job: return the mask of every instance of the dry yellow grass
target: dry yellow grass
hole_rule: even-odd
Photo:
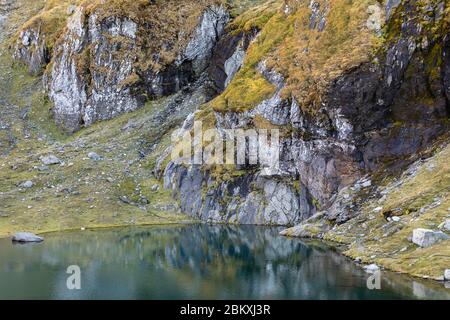
[[[400,186],[393,189],[383,202],[373,201],[368,201],[358,217],[340,226],[326,235],[326,239],[351,244],[346,254],[354,258],[359,257],[366,263],[376,263],[394,271],[411,274],[416,276],[438,278],[442,276],[445,269],[450,267],[450,241],[445,241],[428,248],[419,248],[409,240],[415,228],[423,228],[437,230],[440,224],[450,217],[450,161],[450,145],[447,145],[432,158],[428,160],[411,176],[402,178],[403,182]],[[399,208],[403,214],[400,218],[400,222],[387,222],[381,214],[372,212],[377,207],[382,207],[384,211]]]
[[[193,2],[189,0],[158,0],[153,2],[145,0],[112,0],[108,1],[94,0],[88,0],[82,4],[86,9],[86,14],[88,15],[94,12],[100,21],[112,16],[126,17],[132,20],[138,24],[138,28],[137,47],[141,49],[136,53],[138,57],[138,67],[144,71],[150,68],[157,70],[175,60],[179,53],[186,45],[199,21],[201,15],[207,7],[216,4],[220,4],[224,1],[218,0],[202,0]],[[158,61],[148,58],[157,53],[160,56]]]
[[[45,5],[40,12],[25,23],[19,30],[16,37],[17,37],[22,30],[32,29],[37,31],[38,29],[41,35],[45,37],[46,47],[51,51],[57,39],[61,34],[66,24],[70,11],[68,10],[71,5],[79,5],[83,0],[50,0],[45,2]]]
[[[304,111],[315,112],[330,83],[341,75],[364,62],[369,61],[382,42],[373,31],[366,27],[366,23],[370,14],[368,10],[369,6],[378,4],[376,0],[350,1],[345,0],[327,1],[320,1],[322,10],[326,12],[326,28],[321,32],[317,29],[310,29],[311,10],[308,1],[271,1],[237,18],[231,27],[237,32],[259,29],[260,33],[248,50],[244,66],[224,93],[213,101],[211,105],[217,112],[249,110],[274,93],[274,88],[255,69],[260,61],[267,60],[267,65],[282,73],[286,79],[286,86],[283,91],[283,97],[295,97]],[[285,14],[285,5],[290,7],[291,13]]]

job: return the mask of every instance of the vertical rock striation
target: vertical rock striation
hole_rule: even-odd
[[[38,23],[29,23],[30,27],[25,26],[19,35],[13,57],[28,64],[31,73],[37,74],[48,64],[45,82],[49,97],[54,104],[53,113],[56,123],[65,130],[71,133],[99,121],[110,119],[120,114],[135,110],[143,105],[147,100],[169,95],[178,91],[197,80],[207,68],[214,49],[230,18],[224,6],[212,3],[196,4],[176,21],[183,30],[159,30],[155,27],[159,22],[152,19],[176,19],[173,15],[177,13],[173,3],[167,3],[168,8],[149,3],[142,6],[138,3],[121,12],[114,4],[92,1],[73,8],[65,29],[56,41],[51,52],[45,41],[47,34],[41,31],[40,26],[45,26],[45,21],[41,19]],[[190,20],[197,20],[194,26],[186,25]],[[169,34],[164,39],[164,32]]]
[[[317,211],[325,211],[324,218],[341,224],[357,214],[357,207],[348,201],[342,201],[338,194],[367,175],[397,171],[412,161],[420,152],[448,130],[448,40],[442,29],[447,27],[443,2],[434,2],[425,7],[419,2],[389,1],[386,8],[386,22],[387,38],[375,56],[337,76],[320,95],[320,103],[313,112],[294,96],[287,97],[283,94],[286,86],[286,77],[268,66],[264,59],[259,62],[256,71],[275,88],[275,94],[246,111],[222,110],[214,112],[216,130],[258,128],[260,121],[283,130],[280,147],[280,167],[276,170],[262,166],[235,168],[241,173],[236,177],[218,177],[212,168],[194,166],[187,167],[170,163],[165,172],[165,184],[180,201],[183,211],[206,221],[258,224],[296,224],[310,217]],[[319,34],[326,31],[332,9],[327,1],[310,1],[310,16],[308,28]],[[384,14],[378,4],[371,4],[367,8],[368,19],[366,27],[376,37],[380,37]],[[244,60],[239,49],[225,62],[225,74],[236,74]],[[284,10],[284,14],[291,14],[296,11],[294,6]],[[226,78],[225,85],[229,85],[230,79]]]

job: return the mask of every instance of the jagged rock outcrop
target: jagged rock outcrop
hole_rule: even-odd
[[[56,1],[46,1],[41,11],[20,27],[13,39],[12,48],[13,54],[13,58],[17,61],[27,66],[29,74],[36,76],[42,75],[47,65],[50,61],[54,44],[60,33],[66,24],[67,18],[75,12],[76,6],[73,4],[81,2],[81,0],[60,0]]]
[[[193,5],[180,14],[177,7],[183,4],[173,1],[164,6],[153,3],[132,3],[125,9],[116,4],[93,0],[84,3],[77,7],[71,5],[67,25],[61,35],[53,30],[60,26],[53,26],[52,35],[48,35],[49,13],[45,11],[25,25],[18,36],[14,50],[14,58],[28,65],[31,74],[39,74],[49,64],[44,78],[49,97],[54,104],[53,115],[58,125],[68,132],[73,132],[98,121],[110,119],[125,112],[133,111],[140,107],[149,99],[159,98],[177,92],[199,78],[209,65],[213,51],[230,18],[228,11],[216,1],[207,1]],[[160,30],[159,23],[175,24],[169,28]],[[53,48],[49,48],[48,38],[51,38]]]
[[[46,44],[45,39],[45,35],[41,33],[39,26],[24,29],[19,33],[18,40],[14,49],[13,56],[15,60],[20,61],[24,63],[28,66],[28,72],[33,75],[37,75],[42,74],[43,68],[49,61],[50,57]]]
[[[120,113],[134,110],[143,104],[143,100],[132,94],[133,84],[133,62],[137,57],[132,49],[136,46],[137,24],[127,18],[111,17],[100,23],[95,13],[87,17],[85,12],[80,7],[69,22],[66,34],[55,50],[54,58],[48,80],[49,96],[54,104],[53,112],[56,122],[68,131],[77,131],[83,125],[90,125],[96,121],[108,119]],[[110,40],[114,37],[121,37],[120,45]]]
[[[447,10],[443,2],[432,3],[425,7],[419,2],[397,2],[389,1],[385,13],[380,13],[381,7],[367,9],[369,19],[366,27],[377,37],[381,36],[378,22],[383,15],[389,17],[384,28],[388,34],[386,42],[378,49],[377,55],[340,75],[331,82],[320,97],[321,102],[313,113],[302,102],[293,97],[282,96],[286,83],[284,76],[267,67],[264,59],[258,63],[257,71],[274,89],[274,94],[249,110],[236,112],[224,110],[215,113],[215,128],[220,132],[229,129],[241,129],[256,128],[262,120],[289,133],[282,135],[280,146],[280,167],[276,170],[269,170],[265,167],[236,168],[245,172],[236,178],[216,178],[208,168],[187,167],[171,163],[165,170],[165,186],[174,189],[174,194],[181,202],[183,211],[205,220],[226,222],[282,224],[293,224],[312,216],[319,208],[327,213],[323,216],[330,221],[342,223],[353,217],[358,212],[356,207],[348,211],[346,202],[336,203],[337,194],[367,175],[378,173],[382,170],[397,170],[412,161],[417,154],[442,134],[448,131],[449,104],[448,95],[448,41],[445,31]],[[325,1],[315,2],[310,3],[310,28],[319,33],[327,29],[327,14],[332,10]],[[291,186],[295,183],[300,186],[300,194]],[[296,9],[290,7],[283,12],[288,15]],[[278,202],[274,207],[272,201]]]
[[[202,171],[199,166],[187,167],[170,162],[164,173],[164,186],[173,190],[173,194],[180,202],[180,209],[194,217],[203,221],[222,223],[231,223],[261,225],[293,225],[302,221],[308,217],[314,212],[314,208],[311,204],[312,200],[303,186],[296,187],[292,182],[281,179],[277,180],[260,175],[248,174],[235,179],[219,183],[206,172]]]

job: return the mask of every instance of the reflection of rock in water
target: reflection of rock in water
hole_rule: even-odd
[[[450,293],[445,290],[443,284],[438,282],[419,279],[412,279],[406,275],[396,274],[382,271],[381,275],[382,277],[382,286],[386,287],[393,291],[399,292],[403,292],[405,296],[418,299],[441,299],[450,300]]]
[[[415,281],[413,281],[413,293],[417,298],[421,299],[425,299],[430,296],[430,292],[432,294],[426,287],[419,283]]]
[[[23,247],[18,250],[0,241],[0,253],[5,260],[0,261],[0,270],[26,274],[26,270],[37,270],[44,274],[39,276],[52,284],[53,296],[68,297],[64,286],[65,270],[68,265],[75,264],[81,266],[86,294],[93,296],[117,298],[130,297],[151,299],[160,298],[240,299],[247,298],[344,299],[419,297],[442,297],[442,293],[429,285],[414,284],[414,291],[410,279],[383,273],[381,292],[373,292],[366,288],[367,275],[339,253],[322,244],[314,245],[278,236],[278,228],[243,226],[239,227],[227,226],[191,225],[193,226],[157,227],[77,232],[48,235],[43,246]],[[0,273],[0,281],[8,280],[5,274]],[[81,293],[74,298],[87,298]],[[57,274],[51,276],[52,269]]]
[[[450,293],[444,297],[442,295],[442,291],[440,294],[435,290],[417,281],[413,281],[412,286],[413,295],[419,299],[441,299],[445,298],[446,299],[450,299]]]

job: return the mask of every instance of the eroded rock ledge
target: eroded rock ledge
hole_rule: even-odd
[[[54,103],[55,120],[69,131],[76,131],[82,126],[88,126],[97,121],[110,119],[121,113],[132,111],[142,106],[149,97],[156,98],[174,93],[195,80],[206,68],[207,59],[211,56],[213,48],[228,21],[228,14],[223,7],[208,7],[202,16],[191,40],[176,60],[170,64],[161,66],[160,70],[149,69],[145,70],[136,64],[143,63],[148,59],[158,59],[157,53],[141,56],[145,50],[144,44],[140,43],[139,25],[127,18],[111,17],[101,20],[94,12],[87,17],[81,8],[70,21],[65,38],[55,50],[55,56],[49,76],[49,97]]]
[[[326,1],[298,1],[292,0],[268,2],[233,19],[219,0],[193,5],[185,0],[177,7],[194,8],[185,15],[171,18],[172,11],[150,3],[125,9],[95,2],[79,5],[69,16],[67,27],[54,43],[51,51],[41,42],[49,37],[37,28],[19,34],[16,56],[29,62],[30,71],[38,70],[37,65],[49,62],[45,77],[50,99],[54,104],[53,114],[57,123],[69,132],[141,107],[146,101],[179,92],[201,79],[210,83],[211,95],[202,101],[218,96],[187,118],[185,129],[190,130],[194,119],[203,120],[220,133],[228,129],[276,128],[281,129],[280,168],[243,166],[222,171],[200,166],[181,166],[161,158],[155,171],[164,178],[165,184],[180,202],[182,211],[206,221],[253,224],[296,225],[320,211],[327,222],[341,224],[358,215],[358,204],[339,203],[339,193],[361,180],[400,171],[431,143],[448,130],[450,83],[448,24],[448,5],[442,1],[386,1],[381,5],[379,1],[366,0],[355,3]],[[167,19],[162,28],[146,19],[152,11]],[[176,28],[166,27],[177,21]]]
[[[56,36],[44,31],[52,21],[42,18],[44,13],[30,21],[19,33],[13,56],[28,65],[30,73],[37,74],[48,64],[44,78],[49,97],[54,105],[53,114],[56,122],[66,131],[73,132],[98,121],[110,119],[122,113],[136,110],[147,101],[172,94],[196,81],[207,68],[215,46],[230,18],[228,11],[217,1],[208,1],[193,5],[171,1],[165,6],[142,2],[123,8],[118,4],[98,1],[85,1],[80,6],[72,8],[65,28],[61,35]],[[47,45],[50,35],[54,37],[51,48]]]
[[[170,163],[165,170],[165,186],[173,189],[175,197],[180,200],[183,211],[206,221],[233,223],[295,225],[321,210],[323,219],[331,224],[341,224],[358,215],[359,207],[357,203],[342,205],[337,200],[338,193],[360,180],[371,185],[371,176],[380,178],[400,171],[441,135],[448,131],[449,101],[448,71],[449,43],[445,30],[448,19],[448,10],[442,2],[434,2],[424,7],[422,3],[414,1],[389,3],[384,12],[378,4],[367,2],[367,29],[373,34],[376,54],[340,73],[328,84],[313,92],[294,92],[286,98],[286,88],[296,70],[294,65],[290,65],[290,73],[284,74],[269,66],[264,59],[278,59],[278,57],[262,57],[250,72],[246,65],[223,94],[196,117],[202,121],[202,114],[214,115],[214,126],[220,134],[224,129],[277,127],[283,130],[280,151],[280,170],[275,171],[262,167],[245,167],[219,173],[210,168],[188,167]],[[308,27],[316,38],[327,31],[334,10],[340,9],[326,1],[320,1],[307,7],[288,1],[285,7],[270,19],[266,28],[271,28],[282,19],[288,20],[300,10],[309,10]],[[249,92],[261,83],[272,88],[272,95],[247,110],[233,106],[233,93],[230,88],[239,89],[242,83],[247,83],[239,99],[246,99]],[[244,61],[251,62],[257,50],[263,50],[271,31],[262,27],[261,36],[250,46]],[[320,104],[305,105],[306,101],[295,96],[313,95],[321,91]],[[381,25],[386,34],[381,40]],[[269,52],[278,50],[275,44]],[[389,17],[388,21],[374,20]]]

